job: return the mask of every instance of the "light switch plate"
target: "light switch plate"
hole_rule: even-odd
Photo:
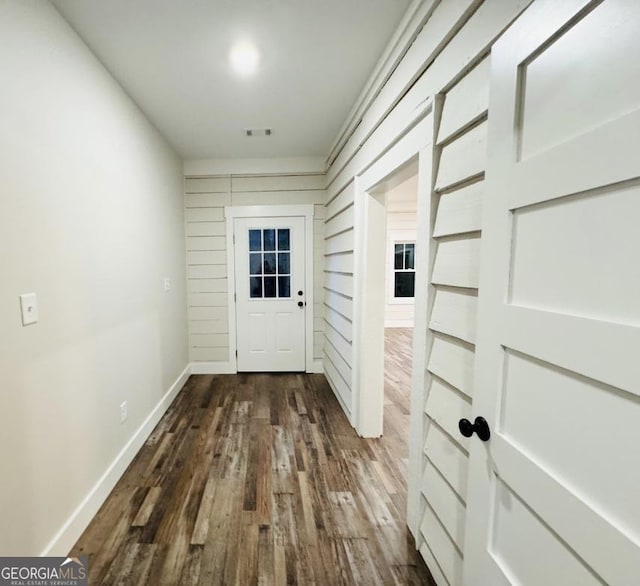
[[[164,291],[170,291],[171,287],[171,280],[169,277],[165,277],[163,282],[164,286]]]
[[[20,299],[22,316],[22,322],[24,326],[38,322],[38,311],[36,293],[29,293],[27,294],[20,295]]]

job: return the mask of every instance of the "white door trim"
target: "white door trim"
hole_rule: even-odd
[[[415,317],[413,348],[413,368],[411,398],[411,421],[409,433],[408,524],[415,537],[419,536],[418,525],[421,516],[420,493],[424,390],[426,363],[427,303],[427,282],[432,162],[433,120],[430,104],[424,118],[409,132],[361,175],[355,177],[355,202],[354,206],[355,250],[353,345],[353,386],[352,423],[362,437],[377,437],[382,435],[384,387],[384,306],[386,297],[384,285],[384,271],[386,237],[379,238],[384,233],[385,213],[383,200],[381,211],[379,190],[386,180],[417,158],[418,166],[417,223],[416,262]],[[372,249],[377,245],[376,237],[382,242],[379,259],[373,259]],[[382,268],[376,268],[376,260]]]
[[[313,262],[313,226],[314,206],[310,204],[299,205],[264,205],[242,206],[225,206],[224,213],[226,220],[227,275],[229,350],[229,373],[237,373],[237,361],[236,357],[237,341],[235,291],[235,269],[234,218],[303,217],[305,221],[305,295],[306,302],[305,313],[305,373],[314,372],[313,347],[313,310],[314,306],[313,289],[314,285],[313,280],[314,271]]]
[[[385,189],[384,181],[406,165],[432,143],[432,120],[429,116],[419,123],[397,143],[361,175],[355,178],[355,265],[357,269],[354,275],[354,311],[353,418],[356,430],[362,437],[378,437],[382,435],[383,361],[384,349],[379,330],[384,328],[384,304],[385,300],[384,269],[376,270],[372,263],[379,262],[384,268],[386,238],[384,228],[384,198],[380,196],[380,188]],[[419,211],[428,201],[429,193],[420,182],[417,204]],[[380,258],[373,258],[372,250],[377,244],[383,249]],[[422,265],[422,276],[418,277],[418,269],[423,263],[419,262],[416,268],[416,282],[427,275]],[[416,309],[416,330],[423,325],[418,323],[418,317]],[[427,255],[421,251],[417,257],[425,259]],[[367,400],[362,400],[367,389]],[[380,234],[384,235],[380,244]],[[419,174],[425,170],[419,168]],[[426,321],[426,314],[421,320]],[[374,295],[381,299],[374,299]]]

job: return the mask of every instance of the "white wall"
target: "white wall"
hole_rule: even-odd
[[[178,157],[49,3],[42,0],[5,0],[0,3],[0,273],[0,371],[4,377],[0,394],[0,508],[1,514],[0,552],[4,555],[66,554],[164,407],[163,395],[179,389],[188,360],[187,348],[182,168]],[[40,323],[26,327],[21,326],[18,296],[26,292],[38,293]],[[148,424],[116,462],[117,457],[148,417]],[[128,401],[128,420],[121,425],[119,404]],[[172,278],[173,290],[164,293],[163,277]]]
[[[461,583],[468,453],[465,442],[456,429],[459,418],[470,414],[473,391],[468,384],[473,378],[478,251],[481,226],[478,222],[485,165],[484,134],[487,113],[486,88],[487,57],[494,42],[531,0],[417,0],[412,3],[394,39],[361,96],[328,158],[326,230],[327,267],[336,266],[328,274],[326,303],[332,310],[327,312],[325,352],[325,369],[329,383],[350,417],[353,404],[353,280],[359,268],[354,266],[354,242],[362,226],[354,226],[355,180],[416,125],[418,113],[429,99],[434,99],[434,126],[432,168],[434,182],[427,210],[419,209],[429,221],[428,316],[426,355],[428,369],[424,388],[418,390],[420,398],[417,414],[413,412],[409,477],[411,514],[408,518],[419,548],[439,586]]]
[[[322,357],[323,321],[324,221],[324,174],[280,174],[271,175],[221,175],[205,177],[186,177],[185,205],[187,244],[187,269],[190,355],[194,372],[210,373],[234,371],[229,364],[230,352],[229,339],[226,223],[224,213],[224,206],[314,204],[314,357],[318,362],[317,371]],[[186,169],[196,164],[187,162]],[[236,171],[243,168],[234,165]],[[257,166],[253,163],[247,169]],[[262,166],[267,167],[267,159]],[[204,169],[211,167],[211,162]]]
[[[399,299],[394,299],[394,241],[416,241],[418,176],[414,175],[395,187],[389,190],[386,195],[386,220],[387,248],[385,261],[386,288],[385,327],[413,327],[414,321],[414,310],[415,304],[413,298]]]

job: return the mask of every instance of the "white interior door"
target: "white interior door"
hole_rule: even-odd
[[[237,371],[305,371],[305,221],[303,217],[270,218],[236,218],[234,222],[237,348]]]
[[[607,584],[627,586],[640,583],[640,228],[640,1],[536,0],[492,50],[488,185],[485,201],[474,407],[474,416],[485,416],[492,434],[485,444],[476,435],[471,442],[467,538],[465,545],[464,583],[470,586],[498,586],[502,584],[580,586]]]

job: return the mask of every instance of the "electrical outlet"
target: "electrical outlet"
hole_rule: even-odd
[[[127,404],[126,400],[120,404],[120,421],[121,423],[125,422],[128,416]]]
[[[23,326],[37,323],[38,319],[38,310],[36,294],[34,293],[29,293],[27,294],[20,295],[20,300]]]
[[[169,277],[165,277],[164,280],[164,291],[168,292],[171,288],[171,280]]]

